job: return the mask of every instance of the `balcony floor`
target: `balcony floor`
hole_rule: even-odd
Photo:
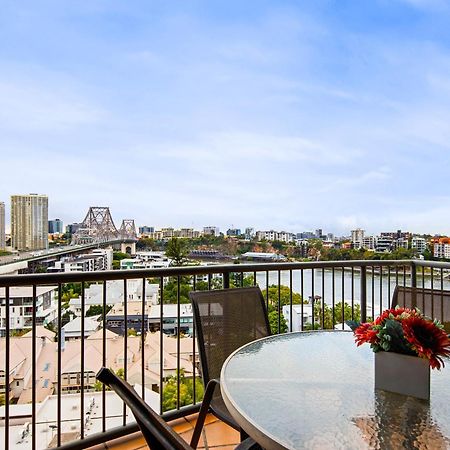
[[[212,415],[208,413],[198,447],[200,449],[229,450],[234,449],[240,441],[240,436],[238,432]],[[140,433],[135,433],[131,435],[93,447],[89,450],[144,450],[149,449]],[[197,413],[186,417],[169,422],[174,430],[189,443],[193,432],[197,417]]]

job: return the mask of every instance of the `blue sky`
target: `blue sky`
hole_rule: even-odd
[[[123,218],[134,218],[138,225],[201,227],[214,224],[224,230],[231,226],[300,231],[318,228],[344,235],[357,225],[372,233],[395,229],[450,234],[450,1],[442,0],[188,1],[60,1],[2,1],[0,27],[0,198],[9,206],[10,194],[36,192],[49,195],[49,215],[68,222],[81,221],[90,205],[110,206],[117,227]]]

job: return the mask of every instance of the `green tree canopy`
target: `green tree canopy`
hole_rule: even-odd
[[[168,378],[163,390],[163,412],[177,408],[177,398],[178,394],[177,385],[177,376],[175,375]],[[193,389],[194,383],[192,378],[186,378],[183,370],[180,370],[180,402],[179,407],[193,404],[194,400],[194,394]],[[195,382],[196,390],[196,396],[195,400],[198,402],[203,399],[204,391],[203,385],[200,379],[196,378]]]
[[[186,240],[174,237],[168,241],[166,249],[166,256],[172,260],[172,264],[176,266],[180,266],[184,264],[186,260],[188,254],[188,250]]]

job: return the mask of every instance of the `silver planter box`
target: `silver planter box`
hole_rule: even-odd
[[[430,370],[429,361],[422,358],[391,352],[380,351],[375,354],[375,389],[381,389],[392,392],[415,397],[426,400],[430,399]]]

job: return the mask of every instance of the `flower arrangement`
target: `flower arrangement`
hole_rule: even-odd
[[[389,309],[385,311],[371,323],[348,323],[354,332],[356,342],[358,346],[368,342],[375,353],[381,351],[399,353],[428,359],[431,368],[440,370],[444,365],[443,357],[450,357],[450,340],[442,325],[439,321],[427,318],[417,309],[402,308],[398,306],[394,309]]]

